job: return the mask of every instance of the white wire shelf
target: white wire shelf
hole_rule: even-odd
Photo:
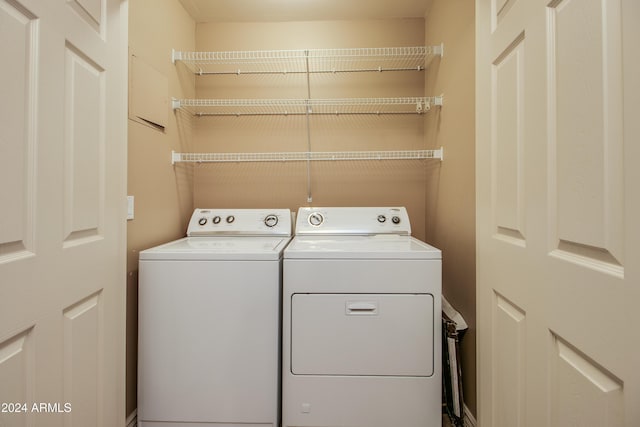
[[[443,55],[444,45],[432,46],[369,48],[280,50],[205,52],[179,51],[172,50],[172,63],[183,62],[197,75],[254,74],[324,73],[401,71],[424,70],[433,57]]]
[[[388,151],[362,151],[320,152],[275,152],[253,153],[178,153],[173,150],[171,160],[172,164],[181,163],[218,163],[241,162],[280,162],[303,161],[343,161],[366,160],[413,160],[436,159],[443,160],[443,147],[435,150],[410,150]]]
[[[433,106],[443,106],[443,95],[434,97],[367,98],[321,99],[172,99],[173,110],[182,109],[196,116],[241,116],[264,115],[328,115],[371,114],[375,115],[394,114],[422,114],[428,112]]]

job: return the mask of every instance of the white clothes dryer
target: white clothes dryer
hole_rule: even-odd
[[[283,427],[392,427],[441,427],[441,251],[410,236],[411,229],[406,208],[301,208],[297,214],[295,237],[284,252],[283,309]]]
[[[211,426],[220,427],[278,427],[280,422],[280,328],[282,269],[282,254],[291,237],[292,225],[291,212],[287,210],[247,209],[229,210],[195,209],[188,227],[188,237],[143,251],[139,254],[138,391],[138,427],[157,427]]]

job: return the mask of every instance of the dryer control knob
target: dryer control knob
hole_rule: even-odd
[[[235,221],[235,217],[232,215],[230,215],[226,217],[226,222],[230,224],[234,222]]]
[[[264,224],[268,227],[273,227],[277,225],[278,223],[278,218],[276,215],[270,214],[271,215],[267,215],[264,220]]]
[[[392,218],[392,222],[395,224],[399,224],[401,221],[400,217],[396,216],[393,216]]]
[[[215,224],[219,224],[221,221],[221,217],[219,216],[214,216],[212,220],[213,223]]]
[[[205,217],[203,217],[198,220],[198,224],[201,226],[204,226],[207,222],[207,218]]]
[[[385,215],[378,215],[377,219],[379,223],[383,223],[386,222],[387,219]]]
[[[322,214],[318,212],[314,212],[309,215],[308,220],[309,224],[316,227],[320,226],[323,222],[324,218]]]

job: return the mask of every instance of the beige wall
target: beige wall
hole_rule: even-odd
[[[193,207],[193,178],[187,171],[173,168],[170,161],[172,150],[183,151],[189,145],[190,135],[189,128],[177,121],[167,101],[165,105],[166,126],[164,132],[130,119],[129,123],[128,176],[128,194],[135,196],[135,219],[128,221],[127,266],[128,275],[127,308],[127,415],[136,408],[137,320],[137,276],[139,251],[184,235],[188,219]],[[195,50],[195,22],[184,10],[178,0],[129,0],[129,50],[138,63],[150,68],[149,75],[157,73],[160,82],[153,84],[151,96],[159,93],[166,101],[171,97],[193,97],[195,81],[192,75],[184,74],[171,63],[170,49]],[[131,84],[144,86],[144,82],[133,78],[130,68],[130,96],[135,96]],[[146,96],[140,94],[140,99],[130,99],[130,116],[132,102],[146,102]]]
[[[408,208],[416,237],[424,238],[425,186],[425,161],[358,161],[354,162],[315,162],[310,165],[312,203],[308,203],[307,164],[302,162],[266,163],[211,164],[193,167],[195,183],[195,204],[199,207],[282,207],[294,210],[304,205],[329,206],[404,205]],[[377,21],[276,22],[270,23],[205,23],[196,25],[196,48],[201,51],[410,46],[419,46],[424,44],[424,19],[397,19]],[[250,117],[210,117],[193,119],[195,151],[214,152],[241,152],[306,151],[308,146],[305,116],[256,116]],[[424,116],[312,116],[310,120],[311,151],[403,150],[422,149],[424,145]],[[312,98],[382,97],[422,96],[424,92],[424,71],[423,72],[311,75],[310,90]],[[306,76],[289,74],[270,76],[214,76],[198,77],[196,81],[198,98],[308,98]],[[189,165],[180,165],[184,170],[193,168]]]
[[[434,0],[426,19],[426,44],[445,43],[444,57],[433,62],[427,73],[426,92],[444,94],[444,106],[437,115],[428,115],[426,126],[427,146],[444,147],[444,160],[440,168],[429,168],[426,190],[426,240],[443,250],[443,293],[449,301],[463,316],[470,327],[462,341],[462,363],[465,401],[472,413],[476,414],[475,321],[475,117],[475,23],[474,3],[467,0]]]

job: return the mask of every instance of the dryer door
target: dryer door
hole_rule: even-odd
[[[291,339],[291,370],[294,375],[347,375],[384,376],[414,376],[427,377],[434,374],[434,337],[433,310],[434,300],[432,294],[292,294]]]

